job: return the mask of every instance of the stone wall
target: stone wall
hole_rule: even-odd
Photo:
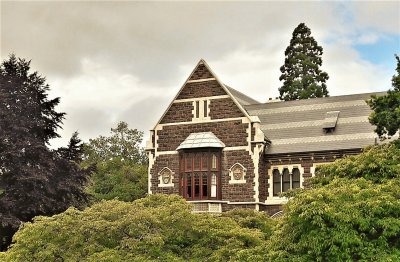
[[[244,123],[240,120],[232,120],[234,121],[215,122],[192,124],[183,124],[179,125],[163,126],[162,130],[157,130],[157,142],[159,151],[172,151],[176,149],[191,133],[206,132],[212,132],[228,147],[239,146],[243,146],[247,145],[247,134],[246,129],[248,128],[248,124]]]
[[[166,123],[187,122],[191,121],[193,117],[193,112],[192,114],[193,106],[192,102],[182,102],[180,103],[175,103],[171,105],[171,106],[166,113],[160,123],[162,124]]]

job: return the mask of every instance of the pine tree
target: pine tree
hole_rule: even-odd
[[[305,99],[319,97],[328,97],[328,92],[326,82],[329,78],[328,73],[321,71],[319,67],[322,65],[322,59],[323,49],[315,40],[311,35],[311,31],[303,22],[294,29],[290,43],[285,52],[285,63],[280,69],[282,74],[278,80],[283,81],[283,86],[279,88],[280,95],[280,99],[286,100],[292,100]]]
[[[22,222],[29,221],[36,215],[51,215],[62,212],[72,205],[77,207],[88,200],[83,187],[88,177],[88,172],[80,169],[77,164],[62,157],[55,151],[48,149],[48,143],[51,138],[59,137],[56,130],[61,124],[65,114],[57,112],[55,108],[59,102],[59,98],[49,99],[47,92],[49,88],[44,78],[37,73],[30,73],[30,62],[11,55],[8,60],[3,61],[0,67],[0,250],[4,249],[11,243],[11,238]]]
[[[60,155],[62,157],[69,160],[74,162],[79,163],[83,160],[83,145],[82,140],[77,136],[79,135],[77,131],[75,131],[72,135],[67,146],[68,147],[62,147],[57,150],[57,151]]]
[[[378,96],[373,96],[371,100],[367,101],[373,111],[369,118],[370,123],[376,126],[375,132],[378,134],[381,139],[395,135],[400,129],[400,59],[398,55],[394,55],[397,61],[397,67],[396,69],[397,75],[393,75],[392,84],[393,90],[389,90],[386,96],[376,97]]]

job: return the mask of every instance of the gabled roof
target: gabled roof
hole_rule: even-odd
[[[387,93],[380,92],[378,93],[370,93],[319,98],[291,101],[284,101],[244,106],[250,115],[258,116],[261,122],[261,128],[264,133],[271,141],[271,145],[266,152],[266,154],[287,154],[301,152],[312,152],[316,151],[354,149],[364,147],[376,143],[377,136],[374,132],[374,127],[369,123],[368,118],[371,112],[370,108],[366,102],[373,95],[381,96]],[[327,116],[333,116],[335,121],[331,119],[330,126],[335,122],[335,128],[330,132],[325,132],[324,125],[327,125],[326,118],[328,112],[333,112],[340,111],[340,113],[331,113]]]
[[[167,108],[153,129],[155,129],[164,117],[167,112],[170,108],[175,100],[176,100],[183,89],[188,82],[196,71],[196,70],[200,65],[204,65],[206,68],[215,79],[224,91],[227,93],[242,112],[243,114],[251,120],[250,116],[243,106],[247,104],[254,103],[252,102],[258,103],[257,101],[251,98],[232,88],[227,87],[227,86],[222,83],[211,69],[204,59],[200,59],[200,60],[195,67],[192,72],[189,76]]]
[[[246,106],[244,105],[259,104],[259,102],[235,89],[230,87],[226,85],[225,86],[241,105]]]
[[[176,150],[186,149],[197,148],[224,148],[225,144],[211,132],[201,132],[199,133],[192,133],[180,144]]]

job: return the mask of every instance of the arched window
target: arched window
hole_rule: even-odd
[[[284,192],[286,192],[291,189],[300,188],[300,183],[301,185],[300,178],[301,175],[298,167],[294,167],[291,169],[287,168],[289,167],[284,167],[281,172],[278,168],[274,168],[272,171],[272,190],[273,196],[279,196],[279,193]]]
[[[278,196],[279,193],[281,193],[281,177],[280,173],[278,169],[274,169],[273,172],[273,196]]]

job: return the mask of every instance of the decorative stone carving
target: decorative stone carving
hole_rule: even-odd
[[[159,173],[159,183],[158,187],[173,187],[173,178],[174,172],[167,167],[164,167]]]
[[[235,163],[229,170],[230,179],[229,184],[235,184],[246,183],[245,176],[247,171],[245,167],[239,163]]]

